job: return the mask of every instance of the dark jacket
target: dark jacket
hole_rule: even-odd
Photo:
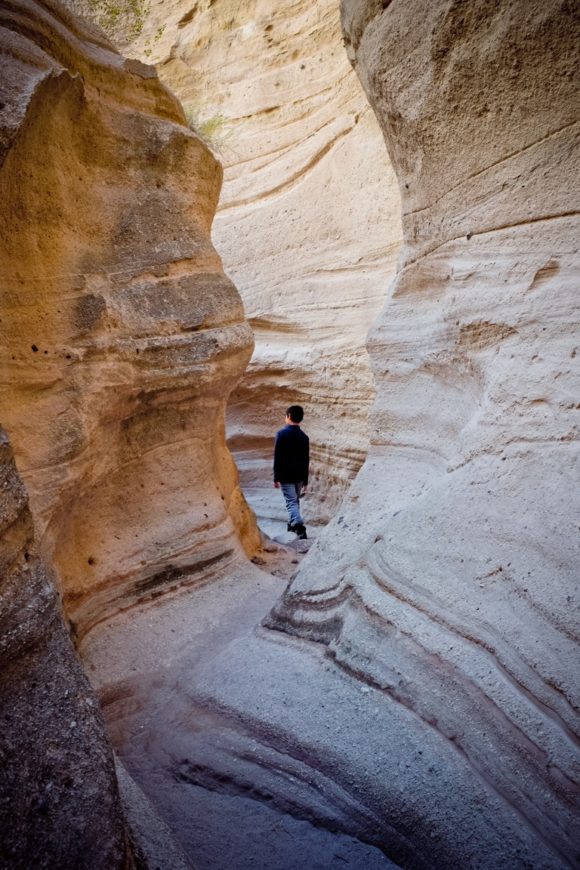
[[[309,437],[296,425],[287,425],[277,433],[275,442],[274,459],[274,481],[282,483],[297,483],[301,482],[306,486],[308,482],[309,466]]]

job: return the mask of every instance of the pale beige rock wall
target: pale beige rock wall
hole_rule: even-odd
[[[382,135],[344,52],[336,0],[231,3],[227,0],[194,2],[153,0],[141,34],[126,50],[157,64],[159,75],[181,99],[190,117],[224,163],[224,187],[213,232],[214,242],[224,261],[224,267],[240,291],[256,340],[256,350],[246,375],[232,397],[227,418],[230,443],[241,472],[243,485],[258,513],[264,517],[284,514],[283,501],[271,486],[273,435],[283,423],[286,406],[299,401],[306,409],[305,427],[313,444],[313,479],[306,512],[311,519],[329,519],[363,460],[368,446],[368,412],[374,393],[365,344],[368,327],[384,301],[400,243],[400,208],[398,187],[385,150]]]
[[[569,866],[576,860],[578,805],[578,567],[580,563],[578,414],[580,337],[577,295],[579,218],[578,16],[573,7],[556,1],[464,4],[449,0],[382,3],[343,0],[342,11],[348,50],[384,130],[403,193],[404,251],[389,301],[369,340],[377,391],[370,453],[337,517],[308,556],[272,620],[277,627],[324,642],[343,667],[381,690],[396,703],[383,735],[394,763],[390,799],[383,808],[400,833],[413,821],[413,849],[424,860],[443,843],[446,866]],[[423,761],[409,751],[409,733],[424,742],[430,774],[420,775]],[[494,809],[475,795],[480,787],[502,805]],[[402,794],[396,785],[407,769],[414,781]],[[514,848],[514,829],[525,845]]]
[[[257,531],[237,486],[237,474],[224,440],[224,407],[252,352],[252,337],[238,295],[210,241],[211,224],[220,189],[221,169],[214,157],[186,125],[181,107],[148,66],[122,58],[100,35],[53,4],[21,1],[0,9],[0,199],[4,216],[0,225],[1,301],[0,344],[0,415],[11,437],[17,462],[28,489],[43,551],[57,569],[67,615],[82,630],[114,611],[218,569],[241,553],[240,537],[249,553],[258,545]]]

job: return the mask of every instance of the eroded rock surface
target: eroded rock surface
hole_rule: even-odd
[[[393,760],[393,784],[383,809],[400,833],[414,817],[414,851],[423,858],[445,845],[437,866],[566,866],[577,860],[578,778],[577,586],[579,558],[578,335],[577,279],[579,230],[578,17],[573,5],[558,2],[464,3],[447,0],[390,4],[343,0],[342,13],[348,50],[382,126],[403,194],[404,251],[390,299],[369,340],[377,389],[370,454],[338,516],[311,551],[271,621],[281,629],[323,642],[340,665],[395,701],[383,735]],[[418,764],[402,729],[413,740],[420,736],[433,760],[432,774],[401,795],[396,770]]]
[[[76,656],[62,618],[59,599],[34,542],[33,524],[23,484],[17,473],[6,434],[0,429],[0,829],[0,865],[5,868],[118,868],[134,866],[127,849],[111,749],[108,744],[98,703]]]
[[[350,866],[467,867],[555,869],[576,862],[578,736],[575,617],[578,543],[576,320],[573,292],[578,227],[572,203],[578,176],[574,85],[575,23],[562,3],[365,3],[345,3],[343,11],[351,52],[382,122],[404,194],[405,249],[397,281],[371,340],[377,387],[371,453],[339,515],[303,560],[299,573],[269,619],[270,631],[255,627],[284,584],[247,563],[209,585],[115,616],[85,635],[83,647],[122,758],[191,854],[212,855],[231,867],[223,833],[226,813],[236,820],[236,845],[255,846],[243,833],[257,819],[262,831],[304,831],[303,852],[265,839],[257,852],[281,870],[304,865],[301,856],[315,839],[342,867],[348,836]],[[206,811],[218,835],[203,842],[196,829]],[[341,832],[333,847],[318,833]],[[256,854],[242,854],[249,867]]]
[[[250,553],[258,544],[258,532],[238,488],[236,471],[224,441],[224,405],[251,355],[252,338],[238,295],[210,241],[210,229],[221,183],[221,168],[204,144],[188,128],[181,106],[157,78],[154,68],[122,58],[103,36],[51,2],[22,2],[3,4],[0,13],[0,198],[6,217],[1,226],[0,410],[28,489],[44,552],[55,562],[67,615],[80,631],[110,613],[229,564],[241,552],[240,539]]]
[[[213,233],[214,242],[240,292],[256,339],[256,350],[245,377],[233,393],[228,412],[229,441],[252,505],[263,518],[285,513],[281,497],[271,486],[273,434],[283,425],[286,406],[297,401],[306,407],[305,425],[313,444],[313,479],[306,509],[309,519],[327,520],[334,512],[348,484],[363,461],[368,445],[368,412],[374,393],[365,341],[370,324],[383,303],[394,270],[401,237],[399,191],[380,130],[344,53],[337,0],[232,3],[228,0],[195,2],[152,0],[141,34],[126,50],[157,64],[160,76],[180,98],[193,125],[204,134],[225,165],[224,185]]]

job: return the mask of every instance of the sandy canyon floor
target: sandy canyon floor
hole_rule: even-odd
[[[374,690],[354,683],[317,646],[265,628],[260,624],[283,591],[313,541],[298,541],[273,519],[269,527],[285,544],[270,542],[255,564],[240,564],[236,571],[114,618],[92,632],[84,642],[83,655],[91,679],[101,697],[110,732],[120,758],[178,840],[195,868],[266,868],[284,870],[303,868],[382,868],[396,866],[373,843],[373,830],[379,830],[362,794],[356,794],[367,772],[375,777],[387,751],[381,740],[381,720],[389,703]],[[353,749],[352,734],[365,734],[365,740]]]

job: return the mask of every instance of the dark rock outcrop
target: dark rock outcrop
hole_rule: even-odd
[[[0,866],[4,868],[86,868],[106,870],[133,866],[128,851],[112,756],[98,704],[75,653],[62,618],[60,603],[50,576],[38,554],[25,490],[16,470],[7,437],[0,428],[0,831]]]

